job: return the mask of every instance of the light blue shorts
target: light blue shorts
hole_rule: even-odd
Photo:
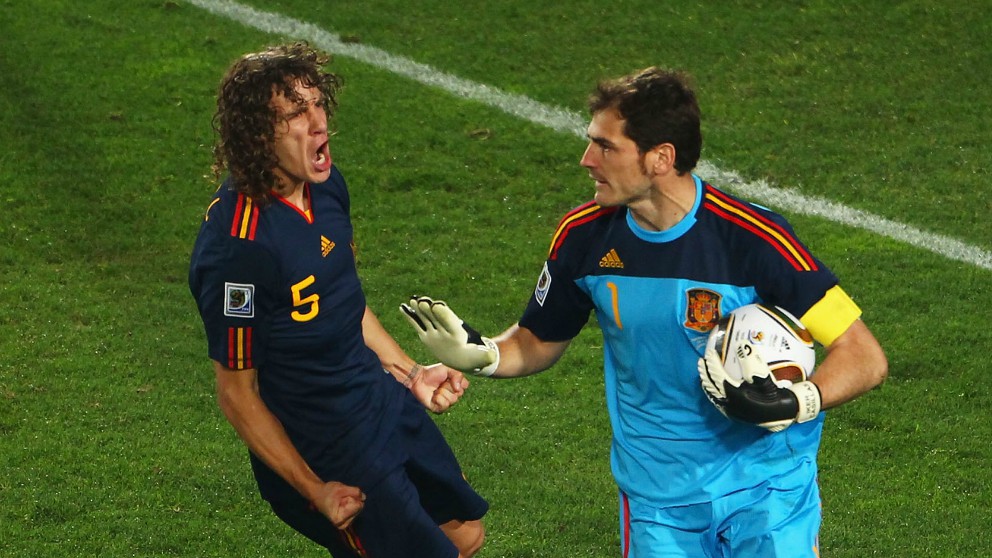
[[[817,558],[819,554],[818,535],[821,523],[821,505],[817,481],[806,466],[786,476],[775,478],[774,485],[767,483],[720,497],[713,502],[657,509],[620,492],[621,558]]]

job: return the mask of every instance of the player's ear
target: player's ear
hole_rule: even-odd
[[[648,153],[653,159],[652,168],[657,174],[666,173],[674,167],[676,154],[674,145],[670,143],[664,143],[656,146]]]

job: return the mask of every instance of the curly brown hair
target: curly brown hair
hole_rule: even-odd
[[[274,94],[282,94],[293,103],[302,104],[306,102],[296,93],[295,84],[300,81],[307,88],[315,87],[322,93],[321,103],[330,118],[337,105],[336,94],[341,82],[339,77],[322,69],[331,60],[328,55],[313,48],[303,41],[290,44],[271,46],[260,52],[245,54],[229,68],[219,86],[217,109],[212,121],[213,128],[218,137],[213,149],[214,158],[213,171],[218,180],[226,169],[229,174],[231,187],[259,201],[266,201],[276,184],[275,169],[278,163],[274,151],[275,124],[279,116],[271,103]]]
[[[688,75],[679,71],[650,67],[621,78],[600,82],[590,97],[587,105],[592,114],[614,107],[624,120],[624,134],[634,142],[642,154],[662,143],[671,143],[676,149],[675,167],[680,175],[691,171],[696,165],[701,155],[702,141],[700,109]]]

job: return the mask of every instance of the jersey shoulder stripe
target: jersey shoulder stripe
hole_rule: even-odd
[[[260,211],[257,204],[248,196],[242,193],[238,193],[234,212],[231,225],[231,236],[243,239],[254,240],[258,224]]]
[[[798,271],[818,271],[818,266],[815,260],[791,232],[759,212],[751,205],[735,199],[706,183],[705,188],[703,207],[719,217],[752,233],[765,241],[784,257]]]
[[[577,207],[564,216],[557,227],[552,239],[549,251],[549,259],[556,259],[558,250],[561,246],[571,231],[584,224],[616,212],[618,207],[609,207],[605,208],[600,206],[593,201],[590,201]]]

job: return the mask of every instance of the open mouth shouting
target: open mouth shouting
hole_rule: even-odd
[[[313,156],[312,160],[315,170],[321,173],[328,171],[331,167],[332,161],[329,149],[329,143],[324,141],[317,149]]]

